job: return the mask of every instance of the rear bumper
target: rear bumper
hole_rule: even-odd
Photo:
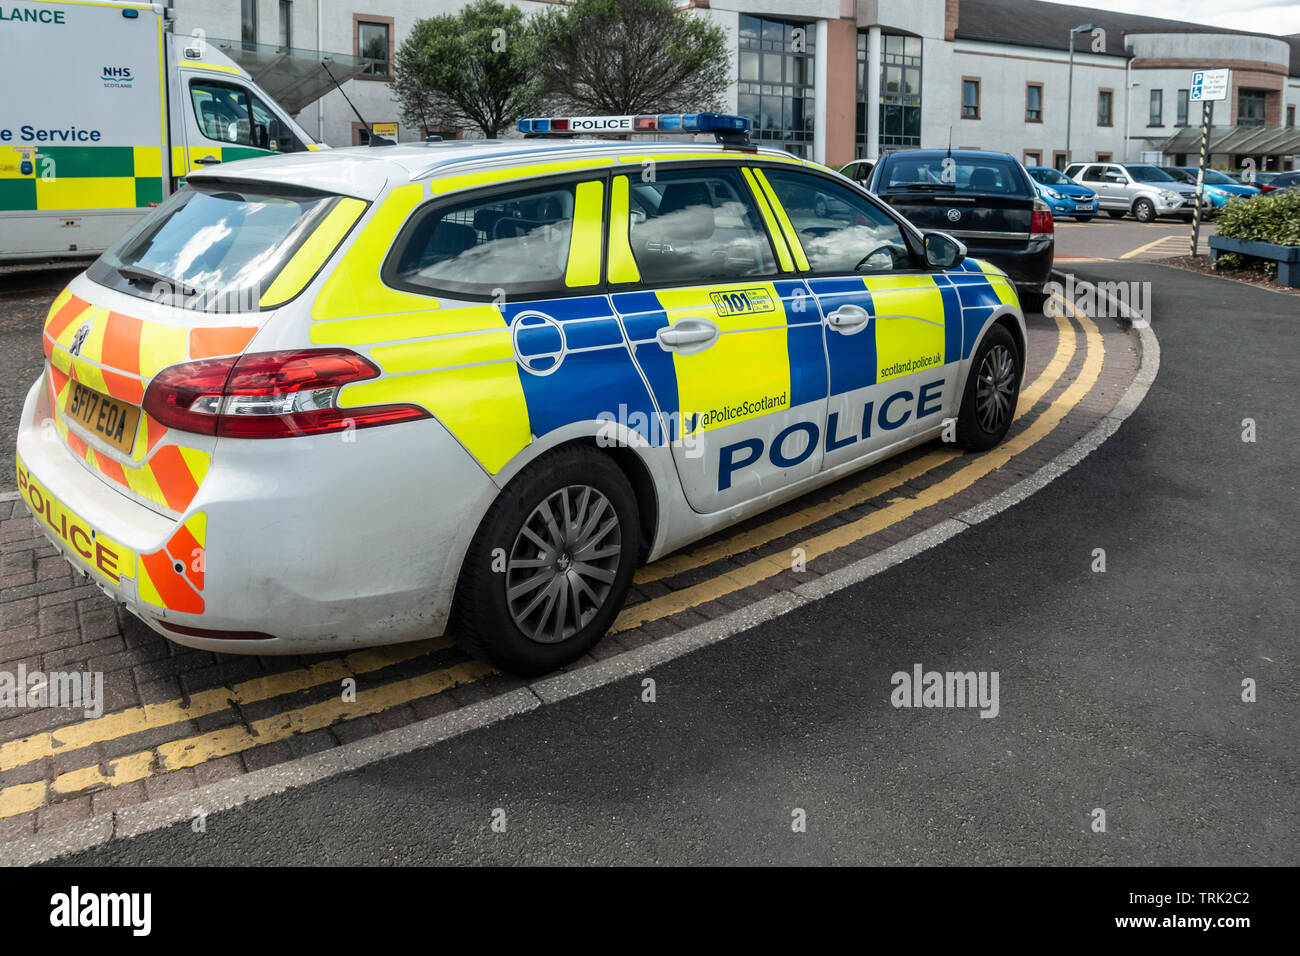
[[[437,636],[445,627],[457,575],[470,537],[498,490],[488,476],[435,419],[332,435],[259,441],[222,439],[198,495],[180,519],[164,516],[134,502],[88,472],[45,423],[50,414],[44,376],[27,394],[18,433],[19,491],[47,537],[71,564],[155,631],[178,643],[218,652],[269,654],[321,652]],[[210,634],[233,633],[270,635],[259,639],[214,637]],[[169,625],[208,632],[201,636],[169,629]]]
[[[1054,239],[1032,239],[1023,247],[1009,248],[1005,245],[995,245],[981,244],[979,239],[964,240],[970,257],[988,260],[1003,270],[1013,282],[1019,292],[1038,292],[1049,279],[1054,259]]]

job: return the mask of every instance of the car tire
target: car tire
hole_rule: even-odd
[[[1149,223],[1154,221],[1156,217],[1155,205],[1148,199],[1141,198],[1136,200],[1133,206],[1133,213],[1135,218],[1141,223]]]
[[[1041,313],[1044,305],[1048,297],[1047,293],[1039,291],[1023,292],[1017,294],[1020,302],[1023,313],[1031,313],[1029,312]]]
[[[464,559],[453,602],[451,628],[464,650],[503,671],[527,678],[546,673],[578,659],[601,639],[621,609],[633,577],[639,549],[639,517],[635,495],[627,478],[611,458],[594,448],[569,446],[544,454],[508,483],[485,515]],[[579,560],[585,549],[588,561]]]
[[[985,335],[973,357],[964,391],[955,434],[955,443],[966,451],[981,451],[989,449],[1002,441],[1013,422],[1021,383],[1023,359],[1012,336],[1003,325],[994,325]]]
[[[1122,210],[1106,210],[1107,215],[1111,218],[1116,219],[1121,219],[1127,214]]]

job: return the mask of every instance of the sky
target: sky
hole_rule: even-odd
[[[1300,0],[1092,0],[1070,4],[1086,9],[1116,11],[1212,25],[1227,28],[1279,35],[1300,33]]]

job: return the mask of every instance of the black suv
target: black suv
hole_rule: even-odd
[[[986,259],[1004,270],[1014,282],[1026,310],[1041,307],[1043,286],[1049,278],[1054,256],[1054,228],[1052,215],[1022,164],[1008,153],[978,150],[914,150],[886,153],[875,167],[869,188],[923,231],[941,230],[963,241],[971,257]]]

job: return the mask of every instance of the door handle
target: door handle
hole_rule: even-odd
[[[857,305],[847,304],[839,307],[828,315],[828,322],[834,328],[843,332],[850,332],[859,330],[869,322],[871,315],[866,309]]]
[[[657,332],[656,338],[664,349],[686,354],[692,354],[702,351],[712,345],[719,335],[718,327],[710,321],[692,318],[684,318],[670,326],[662,328]]]
[[[198,158],[193,160],[194,163],[202,165],[218,164],[222,161],[213,156],[209,155],[204,157]]]

